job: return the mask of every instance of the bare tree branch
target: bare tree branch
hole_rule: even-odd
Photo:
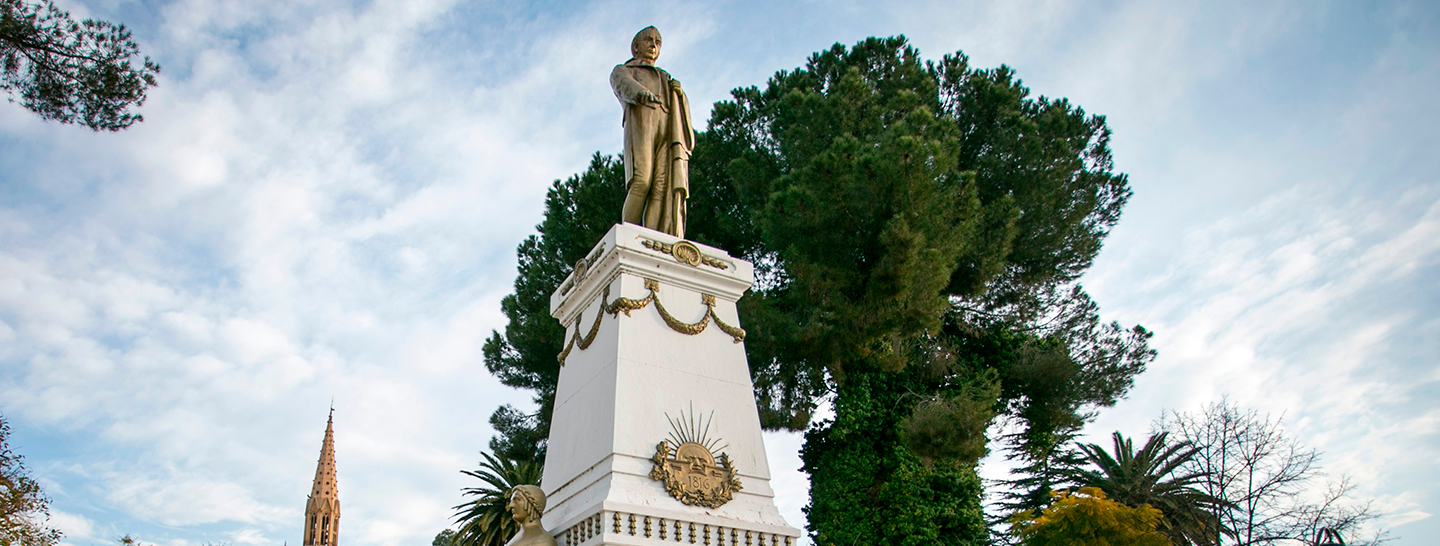
[[[1318,451],[1306,448],[1284,434],[1283,417],[1273,418],[1253,410],[1243,410],[1226,399],[1206,406],[1199,414],[1173,412],[1163,416],[1157,427],[1195,446],[1198,451],[1185,470],[1206,476],[1196,487],[1224,501],[1214,511],[1223,528],[1216,538],[1219,544],[1243,546],[1278,544],[1310,544],[1320,529],[1329,528],[1340,532],[1350,545],[1369,546],[1382,544],[1388,540],[1387,532],[1370,529],[1381,515],[1367,502],[1357,504],[1349,498],[1355,487],[1348,477],[1326,484],[1324,491],[1316,495],[1314,482],[1322,476]]]

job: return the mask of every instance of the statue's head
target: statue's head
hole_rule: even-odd
[[[661,36],[658,30],[653,26],[648,26],[637,33],[632,40],[632,56],[636,59],[652,62],[653,63],[658,57],[661,45]]]
[[[541,488],[534,485],[520,485],[512,489],[509,493],[509,499],[508,508],[511,512],[514,520],[522,524],[538,519],[543,515],[546,502],[546,497]]]

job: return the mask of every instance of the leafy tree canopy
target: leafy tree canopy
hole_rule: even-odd
[[[985,454],[984,427],[993,417],[994,392],[986,392],[987,385],[953,389],[930,413],[897,427],[895,407],[914,391],[941,391],[920,372],[909,370],[898,372],[861,372],[850,375],[836,395],[836,419],[827,426],[811,428],[802,449],[803,470],[811,475],[811,504],[804,509],[816,544],[973,545],[986,544],[988,530],[981,504],[983,485],[975,470],[976,461]],[[912,446],[910,428],[937,426],[945,431],[939,436],[957,440],[956,444]],[[956,419],[976,428],[954,425]],[[924,423],[935,418],[939,424]]]
[[[846,410],[844,383],[854,374],[914,368],[927,386],[892,404],[892,426],[904,425],[904,442],[919,454],[938,446],[964,446],[963,438],[983,438],[967,418],[985,414],[954,398],[956,389],[998,388],[985,409],[1012,419],[1020,426],[1008,439],[1025,472],[1012,505],[1034,509],[1049,503],[1050,486],[1062,479],[1063,464],[1078,457],[1065,446],[1096,408],[1114,404],[1153,356],[1145,329],[1102,323],[1097,306],[1074,281],[1089,267],[1130,194],[1125,175],[1113,172],[1106,122],[1061,99],[1032,98],[1009,68],[973,69],[959,52],[928,63],[902,37],[866,40],[850,48],[838,45],[815,55],[800,69],[778,72],[765,86],[734,90],[734,101],[719,102],[691,163],[695,190],[692,218],[694,238],[738,253],[757,264],[761,281],[740,304],[750,334],[746,341],[762,419],[767,427],[803,429],[818,401],[835,392],[837,414]]]
[[[432,540],[432,546],[455,546],[457,542],[457,535],[455,531],[451,529],[444,529],[438,533]]]
[[[56,7],[52,0],[42,0],[32,3],[22,0],[0,0],[0,89],[4,89],[12,102],[18,98],[22,106],[47,120],[80,124],[93,130],[119,131],[143,120],[143,116],[129,111],[144,104],[147,88],[157,86],[160,67],[146,56],[141,59],[137,44],[123,25],[89,19],[76,23],[68,13]]]
[[[1162,518],[1161,512],[1148,506],[1132,507],[1107,499],[1104,493],[1096,488],[1082,488],[1075,492],[1057,492],[1055,502],[1038,516],[1022,515],[1012,520],[1012,530],[1024,546],[1170,546],[1169,540],[1156,529]]]

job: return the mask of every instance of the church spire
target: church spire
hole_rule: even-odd
[[[307,503],[303,546],[338,546],[338,524],[340,516],[333,437],[333,417],[334,409],[332,404],[310,495]]]

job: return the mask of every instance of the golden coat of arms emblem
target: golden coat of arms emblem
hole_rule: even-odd
[[[672,450],[668,441],[662,441],[657,445],[655,455],[651,458],[654,465],[649,477],[663,482],[667,492],[676,499],[685,504],[717,508],[733,499],[733,492],[743,488],[727,454],[721,453],[718,459],[704,446],[693,442],[682,443]]]
[[[690,423],[672,419],[674,448],[668,439],[657,444],[655,453],[651,458],[653,465],[650,477],[663,483],[667,493],[683,504],[717,508],[732,500],[734,492],[742,489],[742,485],[728,455],[724,453],[716,454],[714,449],[719,442],[705,437],[710,427],[708,421],[702,429],[694,418],[692,408],[692,416],[686,420],[682,411],[682,418]]]

